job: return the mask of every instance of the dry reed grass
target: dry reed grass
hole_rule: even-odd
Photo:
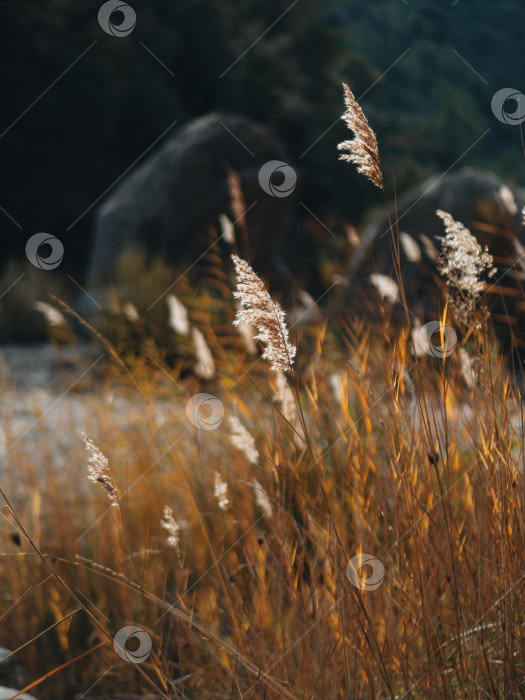
[[[128,403],[128,421],[116,421],[109,403],[92,419],[88,431],[109,459],[121,509],[109,508],[102,491],[87,483],[88,465],[80,437],[68,456],[67,481],[53,473],[52,443],[44,456],[46,491],[18,489],[10,511],[4,507],[2,574],[3,643],[13,649],[31,641],[20,653],[33,679],[66,664],[38,688],[41,697],[69,697],[88,688],[106,671],[96,690],[152,691],[145,675],[168,697],[451,697],[514,696],[523,691],[524,484],[521,399],[488,349],[478,351],[475,382],[467,387],[459,351],[444,361],[428,356],[413,358],[406,336],[390,345],[360,326],[348,330],[354,341],[342,352],[321,326],[308,353],[301,356],[293,386],[302,409],[306,441],[271,399],[274,374],[266,364],[231,355],[212,387],[230,417],[253,437],[257,460],[231,436],[230,420],[213,431],[195,430],[183,414],[186,401],[201,388],[196,378],[170,388],[161,378],[174,370],[135,364],[132,390],[114,380],[105,388]],[[115,656],[110,637],[124,624],[136,624],[152,635],[154,652],[143,664],[128,664]],[[375,590],[357,590],[344,572],[349,560],[361,551],[375,556],[385,567],[384,582]],[[6,472],[29,484],[35,457],[19,443],[6,458]],[[228,500],[217,497],[217,470],[227,486]],[[159,407],[167,397],[176,408],[159,420]],[[169,508],[172,530],[166,534],[165,507]],[[178,546],[170,546],[175,527]],[[75,431],[74,420],[62,429]],[[22,544],[9,538],[16,531]]]
[[[2,644],[18,650],[40,697],[71,698],[77,694],[148,693],[171,698],[422,698],[520,697],[524,694],[525,500],[522,399],[495,353],[485,325],[475,328],[449,357],[414,354],[414,343],[406,332],[394,334],[388,324],[374,333],[357,320],[346,328],[347,344],[342,348],[324,323],[310,329],[307,343],[300,338],[293,375],[275,374],[267,362],[254,362],[238,342],[233,352],[211,338],[217,375],[205,383],[157,355],[154,366],[143,354],[124,355],[103,341],[119,368],[100,387],[100,409],[86,420],[85,430],[108,458],[120,508],[110,508],[101,490],[87,481],[88,468],[80,434],[65,456],[68,467],[60,478],[55,472],[51,431],[37,468],[34,454],[20,442],[5,456],[1,570]],[[115,654],[111,638],[119,628],[134,623],[152,638],[152,654],[141,664],[126,663]],[[227,419],[214,430],[196,429],[184,414],[189,398],[205,390],[222,401]],[[364,566],[359,588],[352,583],[346,564],[363,553],[373,556],[384,566],[384,580],[369,588]],[[277,358],[281,369],[290,369],[288,339],[278,310]],[[180,294],[192,324],[212,313]],[[36,468],[46,471],[45,493],[37,487]],[[78,433],[73,416],[61,429]],[[469,381],[465,380],[465,359],[469,360]],[[123,401],[125,420],[115,409]]]

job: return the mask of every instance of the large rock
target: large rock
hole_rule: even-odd
[[[279,273],[279,246],[290,224],[296,202],[296,196],[275,197],[264,192],[258,181],[259,170],[266,162],[274,160],[288,161],[283,147],[267,129],[242,116],[211,114],[187,123],[166,139],[159,149],[127,176],[100,206],[96,215],[93,249],[89,271],[89,282],[111,278],[114,274],[116,260],[129,247],[145,249],[150,256],[159,256],[183,269],[203,254],[209,244],[208,226],[218,227],[218,216],[223,213],[234,219],[228,185],[228,174],[230,167],[239,175],[246,203],[249,252],[237,226],[236,230],[241,253],[250,258],[258,271],[270,277]]]
[[[2,686],[0,686],[0,700],[9,700],[19,692],[18,690]],[[17,700],[37,700],[34,696],[24,693],[17,696]]]
[[[519,259],[523,251],[519,245],[524,233],[521,210],[525,202],[525,192],[503,181],[493,173],[464,168],[447,175],[433,177],[397,200],[397,218],[400,237],[400,265],[408,306],[412,314],[424,321],[436,319],[443,304],[445,288],[437,267],[436,253],[441,251],[440,237],[445,235],[443,222],[436,214],[436,209],[442,209],[467,226],[483,247],[487,246],[494,258],[497,273],[493,280],[498,283],[488,296],[493,322],[505,329],[501,337],[509,346],[511,333],[519,335],[520,325],[522,338],[516,338],[519,347],[525,348],[525,319],[523,315],[523,295],[520,291],[517,276],[520,270]],[[369,277],[374,273],[396,278],[394,266],[388,220],[386,214],[377,218],[364,233],[361,242],[352,259],[346,296],[347,304],[353,308],[365,307],[373,314],[377,314],[377,295]],[[404,309],[397,308],[394,315],[403,319]],[[395,219],[395,208],[391,205],[391,216]]]
[[[14,696],[19,691],[7,686],[15,685],[19,687],[25,686],[25,680],[22,668],[14,655],[6,648],[0,646],[0,700],[8,700]],[[18,696],[21,700],[36,700],[33,696],[25,693]]]

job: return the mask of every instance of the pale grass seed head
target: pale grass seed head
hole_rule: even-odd
[[[188,336],[190,332],[190,327],[187,310],[180,300],[172,294],[167,294],[166,301],[168,306],[169,316],[168,324],[177,334],[184,336]]]
[[[386,300],[392,303],[397,301],[399,294],[399,287],[396,281],[389,276],[377,273],[375,273],[368,276],[370,281],[377,291],[382,300]]]
[[[294,397],[285,375],[281,372],[277,372],[275,397],[285,418],[289,423],[294,424],[297,417],[296,407]]]
[[[226,510],[229,504],[228,495],[228,485],[219,472],[215,470],[214,479],[214,495],[217,501],[219,509]]]
[[[123,306],[123,312],[127,319],[132,322],[138,322],[140,319],[138,311],[134,304],[128,301]]]
[[[253,464],[257,464],[259,457],[259,453],[256,447],[254,438],[241,422],[237,416],[229,416],[230,430],[230,441],[236,448],[243,452],[248,459]]]
[[[169,546],[174,547],[180,555],[179,549],[180,545],[180,531],[179,526],[174,516],[173,510],[167,505],[165,505],[163,511],[163,517],[161,521],[161,527],[168,532],[167,543]]]
[[[235,255],[232,256],[237,278],[237,287],[233,295],[240,303],[233,326],[245,324],[254,326],[258,332],[256,338],[261,341],[264,346],[263,358],[268,359],[275,371],[293,372],[293,361],[296,354],[296,347],[288,342],[288,329],[284,319],[285,315],[280,305],[272,300],[263,283],[247,262]]]
[[[241,324],[237,326],[238,332],[242,339],[244,343],[245,348],[248,354],[253,355],[257,355],[256,330],[253,325],[249,324]],[[241,308],[240,304],[237,299],[235,303],[236,309],[237,314]]]
[[[109,471],[109,460],[88,436],[82,432],[82,437],[86,449],[88,453],[88,479],[95,483],[100,484],[104,490],[112,506],[119,506],[117,491]]]
[[[514,217],[518,212],[518,207],[513,194],[509,187],[505,184],[500,187],[498,192],[497,197],[508,214]]]
[[[273,514],[273,508],[271,504],[270,500],[266,492],[261,484],[254,478],[252,478],[252,487],[254,494],[256,504],[262,512],[266,518],[270,519]]]
[[[492,276],[496,273],[493,263],[493,257],[489,254],[487,249],[483,249],[472,234],[462,223],[455,221],[449,213],[438,209],[437,214],[445,224],[446,236],[441,238],[442,244],[442,252],[438,263],[439,269],[451,289],[449,296],[452,305],[458,317],[462,320],[467,320],[474,308],[476,301],[486,288],[485,275]]]
[[[424,251],[427,256],[431,261],[436,263],[439,258],[439,254],[437,249],[431,239],[421,233],[419,237],[424,247]]]
[[[230,245],[235,245],[235,234],[234,227],[232,223],[228,217],[224,214],[220,214],[218,218],[219,220],[221,231],[221,238]]]
[[[34,303],[33,308],[43,314],[48,325],[52,327],[66,327],[67,324],[65,318],[61,312],[51,305],[42,301],[38,301]]]
[[[431,354],[431,346],[429,337],[426,326],[424,326],[419,318],[415,318],[412,330],[412,341],[411,348],[416,357],[421,357],[427,354]]]
[[[196,361],[195,368],[195,373],[200,377],[204,379],[212,379],[215,375],[215,365],[212,353],[211,352],[202,333],[198,329],[192,328],[192,336],[194,345],[194,349]]]
[[[330,373],[328,380],[329,385],[338,404],[345,410],[347,403],[347,380],[345,372],[340,371]]]
[[[304,431],[300,421],[292,390],[286,376],[283,372],[277,372],[276,385],[274,391],[274,398],[283,416],[293,429],[294,432],[293,437],[294,442],[299,449],[303,449],[305,442]]]
[[[460,348],[459,353],[459,358],[461,369],[461,373],[463,378],[465,382],[469,388],[473,388],[476,384],[477,378],[476,370],[473,358],[470,356],[465,348]]]
[[[365,175],[371,182],[382,190],[384,190],[383,178],[379,163],[379,156],[376,136],[355,97],[347,84],[343,83],[346,111],[342,116],[349,129],[354,132],[354,139],[344,141],[338,145],[338,150],[343,151],[338,159],[355,164],[359,173]]]
[[[417,263],[421,262],[422,257],[421,250],[418,244],[413,237],[403,231],[400,235],[400,242],[407,258],[410,262]]]

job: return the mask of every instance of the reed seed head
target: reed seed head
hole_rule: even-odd
[[[344,160],[356,164],[358,172],[366,176],[371,182],[384,191],[383,177],[379,163],[379,156],[376,136],[355,97],[347,84],[343,83],[345,104],[347,109],[342,118],[350,129],[354,132],[354,139],[346,140],[338,145],[338,150],[343,151],[339,157],[340,160]]]
[[[264,349],[263,358],[268,359],[275,371],[293,372],[293,361],[296,354],[296,347],[288,342],[288,329],[284,319],[285,315],[280,305],[272,300],[263,283],[248,263],[236,255],[232,255],[237,279],[237,287],[233,295],[240,303],[233,326],[244,324],[253,325],[259,333],[254,337],[263,343]]]

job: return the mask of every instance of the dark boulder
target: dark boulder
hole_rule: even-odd
[[[144,249],[149,256],[158,256],[184,270],[201,256],[210,244],[209,226],[218,227],[220,214],[225,214],[234,222],[229,185],[229,174],[233,169],[239,177],[247,209],[247,234],[243,235],[238,224],[236,229],[239,252],[250,260],[261,274],[278,277],[280,267],[279,248],[293,217],[296,201],[293,188],[289,196],[273,196],[262,189],[258,178],[261,167],[269,161],[287,161],[285,150],[268,129],[243,116],[221,115],[214,113],[189,122],[164,141],[160,148],[132,171],[105,200],[96,213],[94,240],[88,278],[90,283],[113,278],[117,259],[128,248]],[[278,172],[276,184],[280,185]]]
[[[23,687],[26,683],[23,670],[15,655],[8,649],[0,647],[0,700],[9,700],[19,692],[12,687]],[[18,696],[21,700],[37,700],[31,695],[24,693]]]
[[[486,246],[493,257],[497,272],[487,295],[493,322],[505,329],[501,336],[507,346],[514,341],[521,349],[525,348],[525,334],[524,299],[519,283],[521,247],[525,231],[522,225],[521,209],[525,204],[525,192],[503,181],[495,174],[470,168],[464,168],[450,174],[429,179],[397,200],[397,217],[401,274],[410,313],[423,321],[436,320],[443,303],[446,289],[438,270],[437,259],[441,249],[440,237],[445,235],[444,223],[435,213],[439,209],[446,211],[468,228],[482,246]],[[379,217],[367,228],[352,259],[345,301],[354,308],[364,308],[377,316],[377,294],[370,275],[378,274],[396,279],[388,219],[386,214]],[[406,311],[398,306],[393,312],[394,318],[403,319]],[[392,221],[396,219],[395,207],[391,205]]]

